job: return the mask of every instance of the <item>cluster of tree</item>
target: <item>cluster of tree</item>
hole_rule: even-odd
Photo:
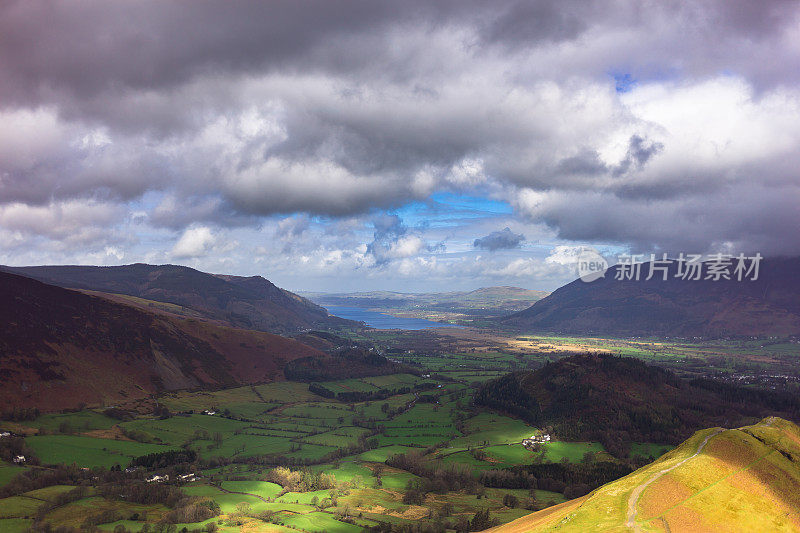
[[[581,496],[600,486],[625,476],[633,471],[632,467],[624,463],[612,461],[601,461],[585,463],[544,463],[514,467],[510,469],[496,470],[488,470],[481,472],[479,480],[483,486],[495,488],[520,489],[539,489],[562,493],[568,498]]]
[[[444,463],[440,461],[432,462],[424,460],[424,452],[415,450],[408,453],[392,455],[385,463],[392,467],[408,471],[419,477],[424,478],[419,486],[413,488],[423,493],[431,492],[440,493],[465,490],[473,495],[478,489],[479,485],[472,469],[467,465],[456,463]]]
[[[153,453],[137,457],[131,460],[130,466],[134,467],[139,466],[147,468],[164,468],[178,464],[191,463],[197,461],[197,453],[193,450],[180,449],[182,450],[172,450]]]
[[[93,523],[107,523],[107,520],[123,516],[115,511],[105,511],[86,520],[80,529],[74,527],[62,525],[55,526],[50,522],[35,523],[27,530],[32,533],[102,533],[102,530]],[[162,522],[154,524],[144,523],[141,527],[135,530],[128,529],[124,524],[117,524],[112,531],[115,533],[215,533],[218,529],[218,524],[211,522],[202,527],[190,528],[185,526],[179,530],[176,524]]]
[[[480,405],[508,413],[533,425],[540,425],[542,421],[540,406],[536,399],[525,391],[520,384],[521,375],[517,373],[512,373],[494,380],[488,381],[478,388],[474,396],[474,404]]]
[[[536,478],[536,484],[534,488],[559,492],[566,494],[565,489],[587,486],[588,491],[625,476],[633,471],[632,467],[624,463],[612,461],[599,461],[590,463],[546,463],[516,466],[511,470],[516,475]]]
[[[162,504],[170,508],[174,508],[178,503],[186,498],[186,494],[179,488],[171,485],[160,483],[152,483],[150,484],[139,481],[129,480],[120,480],[119,482],[113,483],[105,483],[100,486],[100,493],[105,497],[111,499],[143,504]]]
[[[116,420],[123,421],[129,421],[134,419],[134,415],[129,411],[116,407],[110,407],[103,410],[103,414],[108,417]]]
[[[39,464],[39,460],[36,457],[32,449],[28,447],[26,441],[21,437],[13,436],[0,439],[0,460],[8,462],[12,462],[13,458],[18,455],[23,455],[26,459],[26,463],[31,464]]]
[[[167,406],[163,404],[156,403],[153,410],[153,414],[157,417],[162,420],[170,418],[172,414]]]
[[[10,480],[0,488],[0,499],[55,485],[76,485],[88,481],[92,475],[102,474],[102,472],[85,471],[73,465],[59,465],[51,469],[25,469]]]
[[[426,382],[416,384],[412,387],[406,386],[393,389],[381,389],[373,391],[346,391],[336,392],[332,391],[323,385],[318,383],[313,383],[309,384],[309,391],[320,396],[328,398],[335,398],[340,401],[348,403],[383,400],[392,396],[408,393],[414,391],[426,390],[435,387],[435,383]],[[428,401],[434,402],[436,397]],[[419,401],[423,401],[421,397]]]
[[[475,513],[472,518],[462,515],[457,518],[449,519],[439,516],[434,517],[431,521],[423,522],[422,521],[412,524],[394,524],[386,522],[381,522],[364,530],[371,533],[444,533],[448,531],[454,531],[457,533],[464,533],[482,531],[500,524],[498,520],[492,518],[489,510],[486,509]]]
[[[334,476],[325,473],[303,469],[301,470],[294,470],[284,467],[278,467],[269,471],[264,480],[280,484],[283,488],[283,492],[306,492],[332,489],[336,487],[336,480]]]
[[[204,521],[217,516],[221,513],[220,505],[212,499],[205,497],[184,497],[176,503],[174,508],[164,515],[163,521],[174,524],[183,523],[194,523]]]
[[[332,357],[324,358],[312,357],[298,358],[287,363],[284,367],[284,375],[291,380],[309,382],[321,382],[360,377],[365,377],[398,373],[408,373],[419,374],[418,370],[389,360],[374,350],[361,347],[352,348],[348,347],[335,352]]]
[[[537,426],[551,425],[556,435],[563,440],[600,441],[609,453],[620,458],[628,458],[631,442],[681,443],[698,428],[722,425],[744,425],[756,417],[774,415],[796,418],[800,413],[800,400],[792,395],[772,391],[748,389],[710,380],[683,380],[667,370],[647,365],[638,359],[602,354],[583,354],[562,359],[533,372],[516,372],[482,384],[473,397],[475,404],[503,411]]]
[[[13,409],[5,410],[0,413],[0,419],[8,421],[13,421],[17,422],[30,421],[34,420],[40,416],[40,410],[35,407],[14,407]]]

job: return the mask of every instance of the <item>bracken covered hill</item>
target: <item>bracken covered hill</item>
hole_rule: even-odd
[[[553,532],[567,533],[602,532],[772,532],[800,532],[800,427],[781,418],[768,418],[754,425],[732,429],[712,428],[699,431],[678,447],[654,462],[625,477],[602,486],[588,495],[529,515],[490,530],[494,533]]]
[[[283,379],[283,368],[288,361],[303,357],[327,357],[323,353],[300,342],[272,334],[229,327],[206,321],[153,312],[80,292],[48,285],[26,277],[0,272],[0,404],[6,409],[17,407],[37,407],[48,410],[74,407],[80,404],[114,403],[164,390],[199,387],[216,387]]]
[[[563,286],[525,310],[503,319],[504,325],[527,331],[544,331],[587,335],[712,337],[733,336],[779,336],[800,335],[800,258],[769,258],[761,262],[758,280],[684,280],[676,277],[678,264],[672,263],[666,282],[657,274],[648,282],[649,264],[642,264],[641,280],[615,280],[619,266],[612,267],[603,278],[588,283],[578,280]]]
[[[131,296],[180,306],[193,310],[204,317],[221,321],[236,327],[283,334],[306,330],[356,324],[328,314],[326,310],[304,298],[276,286],[261,276],[246,277],[208,274],[188,267],[173,265],[132,264],[121,266],[102,267],[94,266],[56,266],[0,267],[1,270],[26,276],[57,286]]]

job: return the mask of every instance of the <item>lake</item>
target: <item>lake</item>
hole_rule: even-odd
[[[461,326],[446,324],[419,318],[407,318],[397,317],[364,308],[341,306],[324,306],[331,314],[343,318],[356,321],[363,322],[374,328],[381,329],[392,329],[417,330],[433,328],[452,327],[460,328]]]

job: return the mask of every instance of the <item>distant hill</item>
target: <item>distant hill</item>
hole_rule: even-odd
[[[530,290],[517,287],[500,286],[481,288],[471,291],[464,291],[433,293],[406,293],[386,291],[379,291],[348,293],[301,293],[320,305],[331,305],[400,310],[425,310],[433,312],[446,312],[480,316],[502,315],[525,309],[548,294],[546,291]]]
[[[619,266],[611,267],[604,278],[588,283],[578,280],[563,286],[525,310],[503,319],[503,324],[528,331],[541,331],[585,335],[710,337],[739,336],[779,336],[800,335],[800,258],[777,258],[763,260],[757,281],[713,280],[691,281],[676,278],[677,264],[671,266],[668,280],[662,281],[658,275],[646,282],[647,264],[642,266],[642,279],[621,281],[615,279]]]
[[[483,384],[475,394],[475,403],[507,412],[539,427],[550,426],[559,440],[600,441],[609,452],[619,457],[626,456],[630,442],[680,443],[697,428],[715,425],[742,425],[769,415],[780,415],[795,419],[800,416],[800,400],[787,393],[747,389],[703,379],[688,381],[679,378],[667,370],[647,365],[637,359],[604,354],[567,357],[537,370],[513,373]]]
[[[205,318],[215,319],[236,327],[284,334],[310,329],[323,329],[356,323],[329,315],[325,309],[295,294],[277,287],[261,276],[245,277],[208,274],[188,267],[173,265],[132,264],[112,267],[75,266],[0,267],[1,270],[26,276],[51,284],[67,288],[90,290],[131,296],[181,306],[195,311]]]
[[[656,461],[625,477],[604,485],[586,496],[536,512],[504,525],[488,530],[494,533],[552,532],[573,533],[615,531],[647,531],[678,532],[715,531],[799,531],[800,524],[800,428],[791,422],[777,418],[768,418],[754,425],[728,430],[713,428],[699,431],[685,442]]]
[[[325,354],[298,341],[267,333],[233,328],[202,320],[172,316],[161,311],[153,312],[79,292],[45,284],[27,277],[0,272],[0,405],[4,409],[16,407],[37,407],[47,410],[70,408],[81,404],[114,403],[164,390],[200,387],[217,387],[284,379],[283,368],[291,359],[311,357],[324,358]]]

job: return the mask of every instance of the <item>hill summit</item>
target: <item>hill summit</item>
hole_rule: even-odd
[[[531,514],[509,523],[489,530],[495,533],[549,532],[624,531],[696,532],[701,531],[799,531],[800,525],[800,428],[795,423],[771,416],[756,424],[735,429],[711,428],[697,432],[683,443],[654,462],[625,477],[602,486],[588,495]]]

